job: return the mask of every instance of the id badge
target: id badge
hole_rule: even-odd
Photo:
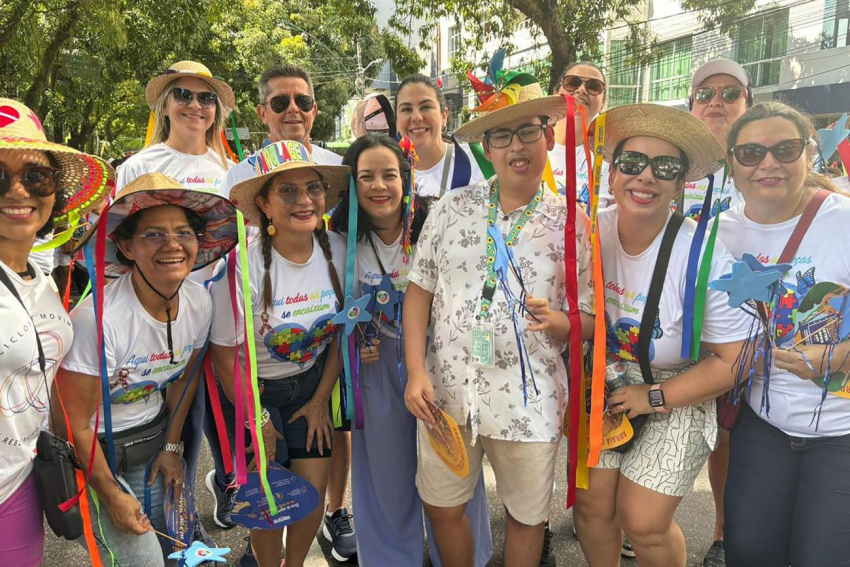
[[[472,327],[471,354],[471,364],[476,367],[489,368],[495,367],[495,337],[494,324],[483,322]]]

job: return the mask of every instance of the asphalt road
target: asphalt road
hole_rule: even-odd
[[[688,567],[701,567],[703,556],[712,542],[713,522],[713,503],[706,468],[698,478],[693,492],[686,496],[679,509],[676,517],[684,532],[688,548]],[[550,523],[554,532],[554,545],[558,567],[577,567],[587,565],[578,543],[572,532],[572,515],[565,509],[566,495],[566,443],[563,443],[559,454],[558,473]],[[212,521],[212,497],[203,484],[203,476],[212,466],[209,453],[205,447],[202,452],[197,481],[196,499],[204,525],[220,547],[231,547],[227,565],[239,565],[239,560],[245,548],[244,538],[248,531],[238,526],[231,530],[221,530]],[[88,554],[77,544],[56,538],[46,525],[46,533],[44,567],[72,567],[88,565]],[[489,565],[494,567],[502,564],[502,548],[505,524],[504,512],[495,490],[495,479],[488,466],[485,471],[491,512],[492,531],[494,536],[496,551]],[[320,536],[314,543],[305,567],[319,567],[338,566],[355,567],[357,562],[339,563],[331,558],[329,544]],[[637,565],[636,561],[624,558],[622,567],[633,567]],[[353,511],[356,527],[356,510]]]

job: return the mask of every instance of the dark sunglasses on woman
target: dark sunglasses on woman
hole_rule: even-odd
[[[718,87],[710,86],[701,86],[693,90],[693,96],[695,101],[701,104],[708,104],[714,97],[716,92],[719,90],[720,98],[724,103],[731,103],[739,99],[742,93],[742,88],[735,86]]]
[[[685,169],[680,159],[672,156],[658,156],[650,159],[646,154],[634,151],[623,151],[614,162],[621,173],[632,176],[638,175],[645,170],[650,165],[653,175],[660,180],[671,181],[685,174]]]
[[[17,175],[26,191],[32,196],[41,197],[48,197],[54,194],[59,183],[59,177],[61,174],[61,170],[46,166],[39,166],[31,165],[25,167],[17,174],[10,171],[3,166],[0,166],[0,197],[5,196],[11,188],[13,178]]]
[[[574,75],[565,75],[561,81],[562,88],[568,93],[575,93],[584,83],[586,92],[592,95],[597,95],[602,94],[605,90],[605,83],[599,79],[593,78],[588,79]]]
[[[185,88],[175,87],[171,91],[173,98],[179,105],[184,106],[190,105],[193,99],[197,98],[199,105],[203,108],[212,108],[216,105],[217,95],[213,92],[206,91],[202,92],[195,92]]]
[[[729,151],[742,166],[755,166],[761,163],[769,152],[778,161],[782,163],[792,163],[799,159],[809,142],[803,138],[784,140],[770,147],[752,143],[733,146]]]
[[[314,106],[314,99],[310,95],[298,94],[293,97],[289,95],[279,95],[274,97],[262,105],[269,105],[275,113],[281,113],[288,109],[293,98],[297,108],[303,112],[311,112]]]

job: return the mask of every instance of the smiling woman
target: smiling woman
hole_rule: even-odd
[[[212,263],[236,245],[236,212],[231,202],[215,195],[187,190],[174,180],[158,173],[143,175],[121,191],[98,224],[83,239],[88,240],[104,229],[107,233],[104,273],[120,277],[104,289],[102,322],[96,318],[92,296],[81,302],[71,315],[77,339],[62,364],[62,397],[81,462],[89,462],[93,437],[97,434],[93,469],[88,481],[109,513],[93,520],[102,522],[105,538],[118,562],[125,565],[164,565],[164,556],[171,552],[170,542],[158,542],[151,528],[167,534],[163,505],[166,488],[172,485],[179,495],[183,485],[182,436],[185,421],[197,384],[198,358],[205,345],[212,316],[211,298],[202,286],[186,279],[190,272]],[[103,404],[110,404],[114,441],[109,441],[103,419],[97,432],[91,428],[96,410],[103,416]],[[103,336],[106,376],[102,378],[97,337]],[[143,511],[139,500],[149,485],[151,506]],[[108,400],[102,399],[101,379],[108,380]],[[126,493],[115,481],[116,476],[130,488]],[[150,462],[151,474],[145,476]],[[114,459],[106,460],[114,450]]]

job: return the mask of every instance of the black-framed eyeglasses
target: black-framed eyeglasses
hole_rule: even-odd
[[[486,133],[485,137],[490,147],[499,149],[508,147],[512,142],[515,134],[523,144],[529,144],[540,140],[549,124],[529,124],[513,130],[501,129]]]
[[[11,188],[14,177],[17,176],[21,181],[24,188],[30,195],[44,198],[55,194],[59,183],[59,178],[61,174],[61,170],[47,166],[28,165],[18,172],[13,172],[3,166],[0,166],[0,197],[5,196]]]
[[[152,247],[160,247],[169,242],[172,238],[179,244],[184,246],[191,245],[197,245],[198,241],[202,237],[202,233],[197,233],[190,230],[182,230],[175,233],[167,233],[160,231],[151,230],[136,235],[143,243]]]
[[[741,165],[748,166],[755,166],[762,162],[769,151],[776,160],[782,163],[792,163],[799,159],[809,142],[805,139],[800,138],[798,139],[790,139],[781,141],[770,147],[752,143],[733,146],[729,151]]]
[[[561,80],[561,87],[568,93],[572,93],[576,91],[584,84],[587,92],[592,95],[597,95],[602,94],[605,90],[605,84],[602,80],[594,78],[585,78],[575,75],[566,75]]]
[[[650,166],[653,174],[656,178],[661,180],[670,181],[684,175],[685,168],[680,158],[672,156],[658,156],[650,159],[646,154],[635,151],[623,151],[614,162],[621,173],[632,176],[638,175],[645,170],[647,166]]]
[[[304,191],[312,201],[316,202],[325,198],[330,186],[329,182],[322,180],[319,180],[310,182],[302,187],[294,183],[283,183],[273,189],[285,203],[290,204],[296,203],[302,191]]]
[[[262,103],[263,105],[267,105],[276,113],[281,113],[288,109],[292,100],[294,100],[297,108],[303,112],[309,112],[313,109],[315,102],[313,97],[305,94],[297,94],[293,96],[287,95],[278,95],[270,99],[268,102]]]
[[[208,91],[196,92],[185,88],[177,87],[171,88],[171,93],[176,103],[182,106],[189,106],[194,98],[197,98],[199,105],[203,108],[211,108],[215,107],[218,98],[216,93]]]
[[[739,99],[742,94],[742,88],[730,85],[725,87],[703,86],[696,88],[693,92],[694,100],[701,104],[706,104],[710,102],[718,91],[721,100],[725,103],[732,103]]]

